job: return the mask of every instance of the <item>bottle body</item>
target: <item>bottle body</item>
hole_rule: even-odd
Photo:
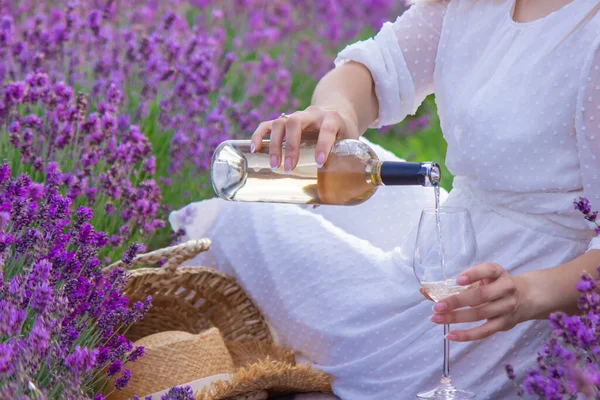
[[[282,165],[275,170],[271,169],[269,161],[269,141],[264,141],[259,151],[251,153],[249,140],[230,140],[220,144],[214,153],[211,168],[211,181],[216,194],[223,199],[234,201],[291,203],[302,204],[356,205],[368,200],[386,180],[381,174],[382,170],[396,170],[402,167],[413,166],[413,168],[403,168],[410,174],[422,173],[421,169],[415,167],[425,164],[409,163],[397,163],[392,169],[390,163],[383,163],[379,161],[374,151],[367,145],[357,140],[342,140],[335,143],[324,165],[320,169],[316,164],[314,159],[316,140],[303,141],[300,145],[298,165],[287,174]],[[429,178],[421,179],[424,183],[417,183],[417,179],[393,180],[388,171],[387,180],[393,184],[421,184],[428,187]]]

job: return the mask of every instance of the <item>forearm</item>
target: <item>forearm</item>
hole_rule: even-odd
[[[378,114],[378,103],[375,91],[373,79],[370,72],[364,65],[353,62],[347,62],[347,63],[329,72],[326,76],[321,79],[316,88],[312,98],[312,105],[329,109],[336,110],[354,122],[358,128],[359,133],[363,133],[373,121],[377,120]]]
[[[522,292],[526,294],[522,306],[526,309],[523,320],[547,318],[552,312],[561,311],[571,314],[578,313],[577,300],[580,294],[574,287],[579,280],[584,271],[597,278],[596,268],[600,265],[600,250],[592,250],[569,262],[555,267],[526,273],[516,277],[526,289]]]

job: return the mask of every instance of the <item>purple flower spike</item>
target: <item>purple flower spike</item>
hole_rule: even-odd
[[[11,175],[11,171],[8,165],[6,160],[2,165],[0,165],[0,184],[5,184],[3,183],[7,182]]]
[[[195,398],[192,390],[190,386],[183,387],[174,387],[170,389],[167,393],[161,396],[161,400],[194,400]]]
[[[590,203],[588,199],[584,197],[579,197],[577,201],[576,199],[574,202],[575,209],[579,210],[581,212],[586,215],[590,213],[591,211],[591,207]]]
[[[127,369],[123,371],[122,375],[115,382],[115,387],[117,390],[121,390],[127,386],[131,377],[131,371]]]
[[[127,359],[128,362],[135,362],[136,360],[144,355],[144,347],[142,346],[137,346],[129,355]]]
[[[115,360],[108,368],[107,375],[109,376],[113,376],[122,371],[123,363],[119,360]]]
[[[0,343],[0,372],[3,376],[10,377],[14,371],[14,364],[12,360],[15,350],[14,346],[8,342]]]
[[[505,367],[505,369],[509,379],[514,381],[516,378],[516,376],[514,372],[514,369],[511,364],[507,364]]]
[[[133,260],[142,246],[139,243],[135,242],[130,245],[130,246],[125,253],[122,259],[122,260],[125,264],[130,265]]]
[[[595,281],[590,275],[586,274],[585,274],[583,275],[582,275],[581,279],[576,285],[577,290],[584,293],[593,291],[597,286]]]
[[[599,212],[595,211],[586,215],[585,214],[585,219],[591,222],[595,222],[597,218]]]

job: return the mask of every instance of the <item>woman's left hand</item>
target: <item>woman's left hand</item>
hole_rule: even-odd
[[[465,292],[442,299],[433,306],[434,314],[431,318],[432,322],[440,324],[451,324],[473,322],[487,320],[483,324],[471,329],[450,331],[447,337],[450,341],[464,342],[483,339],[497,332],[509,330],[519,323],[527,319],[523,314],[527,288],[524,280],[518,277],[512,277],[506,270],[496,263],[487,262],[469,269],[458,276],[456,281],[459,286],[470,286]]]

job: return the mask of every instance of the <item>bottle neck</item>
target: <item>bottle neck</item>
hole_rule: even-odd
[[[367,175],[369,182],[375,185],[394,186],[423,186],[427,187],[440,185],[441,173],[439,165],[433,162],[415,163],[407,162],[385,161],[376,161],[367,170]]]

